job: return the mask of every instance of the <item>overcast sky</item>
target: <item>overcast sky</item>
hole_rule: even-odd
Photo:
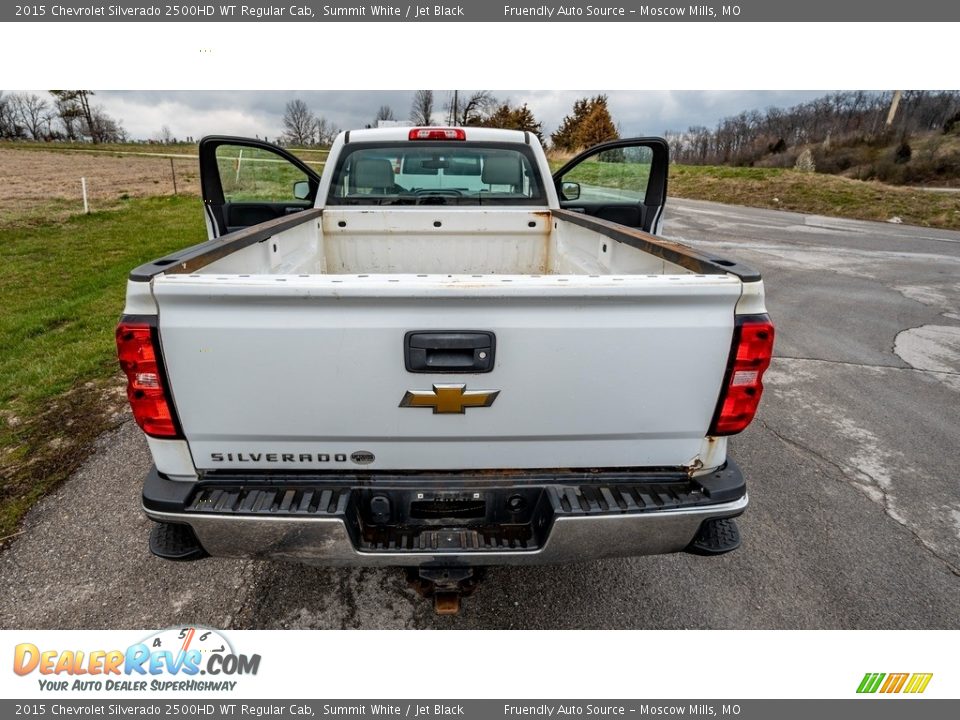
[[[398,119],[407,119],[414,91],[97,91],[95,101],[103,105],[112,116],[119,118],[132,138],[147,139],[156,136],[165,124],[177,138],[198,137],[208,134],[227,134],[275,138],[281,134],[283,109],[289,100],[300,97],[317,114],[323,116],[341,130],[363,127],[371,123],[380,105],[389,105]],[[684,130],[696,124],[712,126],[721,118],[746,110],[788,106],[823,95],[825,91],[608,91],[611,111],[623,135],[660,134],[667,130]],[[585,91],[491,90],[497,98],[516,104],[527,103],[538,119],[543,122],[545,136],[555,130],[577,98],[605,91],[591,90]],[[439,111],[450,96],[450,91],[433,91]]]

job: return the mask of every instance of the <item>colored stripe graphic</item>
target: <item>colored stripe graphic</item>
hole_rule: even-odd
[[[909,673],[890,673],[880,689],[880,693],[899,693],[907,680]]]
[[[911,677],[904,692],[907,693],[923,693],[932,678],[933,673],[914,673]]]
[[[918,694],[923,693],[933,677],[933,673],[892,673],[888,675],[883,673],[871,673],[867,672],[864,676],[856,690],[857,694],[870,694],[879,692],[883,694],[892,694],[901,693]]]
[[[875,693],[879,687],[881,682],[886,675],[883,673],[866,673],[857,690],[857,693]]]

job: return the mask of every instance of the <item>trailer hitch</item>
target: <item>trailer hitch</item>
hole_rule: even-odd
[[[427,567],[407,568],[407,580],[420,595],[428,599],[433,598],[436,615],[457,615],[461,607],[461,598],[473,594],[483,576],[483,568],[459,567]]]

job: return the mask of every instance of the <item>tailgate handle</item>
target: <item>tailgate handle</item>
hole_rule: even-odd
[[[495,337],[494,333],[485,331],[424,331],[406,333],[404,344],[404,355],[406,371],[416,373],[482,373],[489,372],[494,368]]]

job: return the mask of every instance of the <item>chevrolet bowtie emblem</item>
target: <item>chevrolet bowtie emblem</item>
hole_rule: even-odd
[[[498,395],[500,391],[472,390],[467,392],[465,384],[434,384],[432,391],[407,391],[400,403],[400,407],[417,407],[432,408],[434,414],[448,414],[453,413],[464,414],[467,407],[490,407]]]

